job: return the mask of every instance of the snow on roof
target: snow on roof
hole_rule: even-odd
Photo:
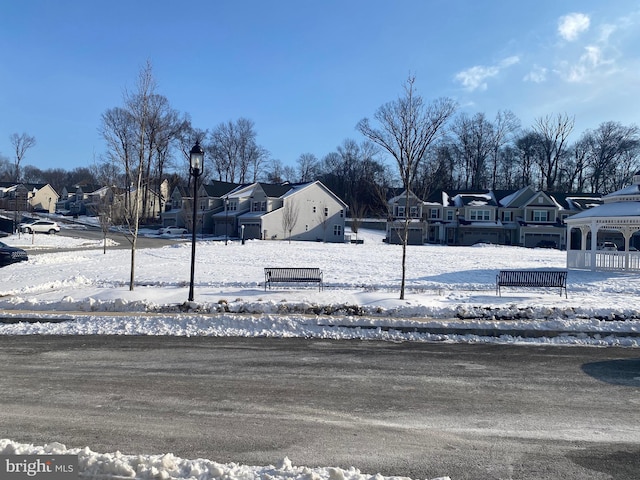
[[[595,217],[599,218],[608,217],[614,218],[617,217],[628,217],[635,216],[640,217],[640,202],[616,202],[614,203],[610,203],[599,205],[571,216],[566,221],[570,221],[578,219],[583,219]]]
[[[640,186],[636,184],[634,184],[626,187],[615,192],[609,194],[604,197],[605,198],[609,198],[621,196],[634,195],[639,195],[640,193]]]

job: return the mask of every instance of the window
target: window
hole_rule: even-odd
[[[258,201],[254,201],[252,205],[252,211],[266,211],[266,201],[261,201],[263,202]]]
[[[400,217],[404,217],[405,215],[405,207],[403,206],[397,206],[397,216]]]
[[[411,206],[410,209],[410,217],[414,218],[418,217],[418,207],[416,206]]]
[[[438,219],[439,217],[439,209],[435,208],[431,208],[430,211],[430,219]]]
[[[514,212],[506,211],[504,212],[503,213],[503,221],[507,222],[511,222],[512,220],[512,213]]]
[[[448,210],[446,213],[446,217],[447,221],[453,221],[454,219],[454,211],[452,210]]]
[[[312,209],[312,213],[316,213],[317,211],[316,206],[313,206]]]
[[[344,216],[344,211],[342,208],[340,211],[340,218],[343,218]]]
[[[473,221],[489,221],[491,218],[491,211],[489,210],[472,209],[470,212],[470,220]]]
[[[342,226],[340,225],[334,225],[334,236],[342,236]]]
[[[534,210],[533,213],[533,221],[536,222],[547,222],[549,217],[549,212],[546,210]]]
[[[325,207],[324,210],[324,216],[327,217],[328,217],[329,210],[328,207]]]

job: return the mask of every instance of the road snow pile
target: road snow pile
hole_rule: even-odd
[[[286,457],[276,465],[262,466],[250,466],[233,463],[221,464],[211,460],[203,459],[188,460],[176,456],[170,453],[158,455],[125,455],[119,452],[111,453],[96,453],[87,448],[67,449],[63,444],[55,442],[41,446],[17,443],[7,439],[0,439],[0,455],[78,455],[79,478],[107,480],[111,479],[160,480],[337,480],[410,480],[406,477],[385,477],[379,474],[372,475],[363,473],[352,467],[347,470],[335,467],[312,468],[292,465],[291,461]],[[448,476],[434,480],[450,480]]]

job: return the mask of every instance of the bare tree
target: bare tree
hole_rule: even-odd
[[[410,190],[420,163],[424,161],[429,146],[442,135],[445,125],[456,110],[456,103],[452,100],[445,97],[426,105],[421,96],[417,95],[414,87],[415,77],[410,76],[404,86],[404,95],[396,100],[385,104],[376,111],[373,118],[380,124],[378,128],[371,126],[369,120],[365,118],[357,124],[357,129],[369,140],[378,145],[394,158],[397,164],[401,180],[406,193],[406,203],[409,203]],[[405,295],[406,267],[406,255],[409,227],[409,215],[405,216],[402,240],[402,276],[400,292],[400,299],[404,299]]]
[[[281,219],[284,236],[288,234],[289,242],[290,244],[291,240],[291,235],[292,231],[295,227],[298,221],[299,213],[299,208],[298,204],[291,201],[286,201],[283,206],[282,221]]]
[[[115,197],[112,187],[107,186],[97,199],[94,206],[103,236],[103,254],[106,254],[107,240],[107,236],[116,219],[115,216],[114,197]]]
[[[542,177],[541,189],[554,190],[559,176],[562,158],[567,152],[568,143],[568,138],[574,127],[574,118],[564,114],[558,114],[555,118],[548,116],[536,119],[533,128],[534,132],[538,134],[541,141],[540,148],[540,155],[537,160]]]
[[[356,246],[358,243],[358,234],[359,230],[364,218],[365,212],[365,208],[360,204],[354,201],[350,209],[351,215],[351,228],[352,232],[356,234],[355,240]]]
[[[325,203],[321,203],[316,213],[316,218],[319,225],[322,229],[323,233],[323,242],[326,242],[327,231],[329,224],[328,208]]]
[[[35,146],[36,144],[36,138],[25,133],[20,134],[12,133],[9,138],[14,149],[15,157],[15,170],[14,181],[17,182],[21,180],[20,169],[20,165],[26,154],[27,150]]]
[[[461,160],[460,164],[464,165],[465,188],[480,189],[486,185],[488,176],[488,160],[492,152],[493,142],[495,135],[493,124],[487,120],[484,114],[479,113],[470,118],[465,114],[461,114],[455,121],[452,127],[452,131],[456,138],[454,145],[455,150],[458,156]]]
[[[603,122],[595,131],[587,130],[583,135],[580,141],[586,144],[586,161],[589,171],[590,181],[593,192],[607,193],[617,190],[623,186],[635,172],[629,170],[634,168],[633,160],[628,168],[624,167],[629,164],[628,160],[633,158],[640,154],[640,129],[635,125],[625,126],[617,122]]]
[[[492,145],[490,157],[491,161],[491,188],[495,189],[498,183],[498,169],[500,164],[500,160],[503,147],[512,141],[515,134],[520,128],[520,121],[513,112],[507,110],[498,113],[493,124],[493,132]]]
[[[150,143],[148,139],[149,127],[152,122],[156,84],[152,72],[152,65],[148,62],[139,73],[136,85],[136,90],[132,92],[124,91],[124,107],[108,110],[102,117],[102,134],[106,141],[110,158],[119,162],[123,167],[126,184],[124,190],[123,210],[128,232],[127,237],[131,244],[131,261],[129,289],[133,291],[135,283],[135,256],[144,194],[143,183],[150,159]]]
[[[261,166],[268,156],[267,150],[259,146],[256,142],[256,134],[253,121],[245,118],[241,118],[236,121],[230,121],[219,124],[212,132],[208,149],[218,179],[223,181],[244,183],[253,177],[254,181],[261,173]]]
[[[304,153],[297,159],[298,181],[302,183],[313,181],[316,177],[318,172],[318,161],[315,155],[308,153]]]

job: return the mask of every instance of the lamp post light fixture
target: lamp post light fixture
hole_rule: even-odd
[[[188,300],[190,302],[194,300],[194,283],[195,261],[196,237],[197,213],[198,176],[202,176],[204,164],[204,151],[197,140],[190,152],[190,175],[193,176],[193,203],[192,232],[191,272],[190,277],[189,295]]]

